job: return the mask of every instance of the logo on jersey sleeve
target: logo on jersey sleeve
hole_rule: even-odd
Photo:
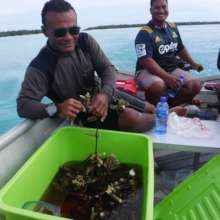
[[[139,58],[145,56],[146,56],[147,52],[146,54],[146,45],[144,44],[136,44],[136,49],[137,57]]]

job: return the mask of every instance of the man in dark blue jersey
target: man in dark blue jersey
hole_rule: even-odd
[[[139,87],[145,91],[146,97],[147,100],[154,104],[158,102],[160,96],[166,95],[168,89],[178,89],[179,85],[179,80],[180,75],[184,75],[184,86],[182,86],[172,104],[175,105],[181,104],[185,102],[192,101],[193,97],[201,90],[201,84],[200,80],[194,78],[187,72],[179,68],[180,58],[187,63],[191,65],[192,69],[199,71],[203,70],[203,66],[195,62],[190,55],[183,44],[178,30],[176,24],[166,22],[166,18],[168,17],[168,4],[167,0],[151,0],[151,6],[150,10],[152,18],[147,25],[140,30],[136,38],[135,43],[137,56],[136,73],[136,77]]]

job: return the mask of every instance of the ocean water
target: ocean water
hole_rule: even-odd
[[[40,48],[45,44],[46,38],[41,34],[33,35],[10,37],[0,38],[0,75],[1,73],[0,82],[0,134],[2,134],[24,119],[17,117],[16,108],[16,99],[24,76],[25,70],[29,62],[36,56]],[[220,25],[199,25],[197,26],[180,26],[179,28],[183,41],[193,58],[204,65],[205,69],[202,73],[191,72],[198,77],[219,74],[216,65],[218,51],[220,47]],[[102,48],[113,64],[119,69],[134,73],[135,67],[136,56],[134,48],[134,39],[139,29],[140,28],[129,28],[127,29],[120,29],[98,30],[88,31],[100,44]]]

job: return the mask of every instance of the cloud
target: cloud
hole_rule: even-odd
[[[101,0],[68,0],[77,10],[80,24],[83,28],[87,27],[100,25],[121,24],[142,23],[146,23],[150,18],[149,8],[150,6],[150,0],[113,0],[109,1]],[[0,25],[0,30],[25,29],[35,29],[41,27],[41,20],[40,16],[41,10],[46,1],[47,0],[8,0],[1,2]],[[168,20],[175,21],[203,21],[220,20],[220,15],[219,11],[220,7],[220,0],[183,0],[185,1],[177,0],[169,0],[170,15]]]

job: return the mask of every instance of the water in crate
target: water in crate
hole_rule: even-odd
[[[53,204],[57,209],[60,216],[76,220],[126,220],[140,220],[141,216],[143,195],[142,176],[142,171],[141,167],[137,165],[120,163],[114,155],[103,155],[92,154],[89,158],[82,162],[69,162],[64,164],[59,170],[54,179],[41,199],[41,201],[47,202],[47,204]]]

